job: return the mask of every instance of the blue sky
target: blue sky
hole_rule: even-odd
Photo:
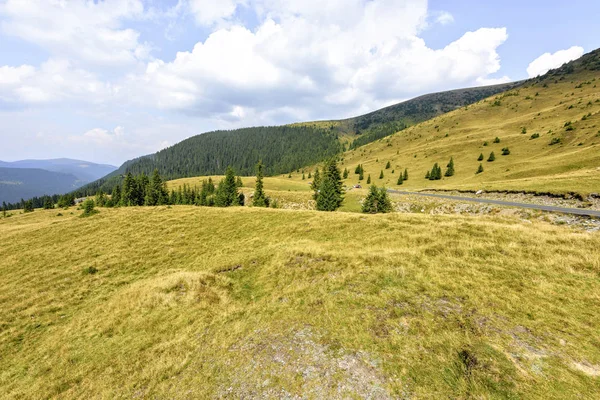
[[[0,0],[0,160],[67,157],[119,165],[128,159],[153,152],[191,136],[211,130],[353,116],[429,92],[523,79],[547,71],[600,46],[600,29],[596,19],[600,13],[600,3],[591,1],[506,1],[502,2],[418,0],[225,0]]]

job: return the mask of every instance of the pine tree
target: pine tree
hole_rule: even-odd
[[[216,193],[215,204],[219,207],[228,207],[233,205],[238,204],[238,199],[239,195],[238,190],[236,183],[235,173],[232,167],[230,165],[226,171],[226,175],[224,179],[219,183]]]
[[[23,212],[26,213],[33,212],[34,210],[33,202],[32,200],[28,200],[26,201],[22,200],[23,206]]]
[[[495,156],[494,152],[491,152],[489,157],[487,161],[490,162],[496,161],[495,160]]]
[[[404,181],[403,176],[404,175],[400,174],[397,181],[397,185],[402,185]]]
[[[317,210],[324,211],[334,211],[340,207],[343,201],[343,184],[340,171],[338,167],[335,159],[330,159],[326,164],[323,171],[323,175],[316,198],[317,206]]]
[[[477,170],[476,174],[480,174],[480,173],[484,172],[484,169],[481,163],[480,164]]]
[[[349,172],[347,169],[348,168],[345,168],[343,174],[343,178],[346,179],[348,178]]]
[[[113,189],[111,196],[112,203],[115,207],[116,206],[120,205],[121,201],[121,187],[118,185],[116,185]]]
[[[253,199],[253,205],[257,207],[268,207],[268,201],[265,195],[263,187],[263,164],[260,160],[256,166],[256,178],[255,189]]]
[[[362,170],[362,168],[359,174],[359,181],[362,181],[364,178],[364,174]]]
[[[426,172],[425,179],[427,179],[431,180],[431,173],[429,170]]]
[[[374,185],[372,185],[367,196],[363,202],[362,209],[362,213],[369,213],[373,214],[378,213],[386,213],[392,211],[392,205],[388,195],[387,190],[383,187],[379,189]]]
[[[3,201],[2,206],[2,213],[3,217],[6,217],[7,215],[7,207],[8,209],[6,202]]]
[[[319,168],[317,168],[314,174],[313,181],[312,180],[311,188],[314,192],[313,197],[314,200],[317,200],[319,189],[320,191],[321,179],[320,172]]]
[[[46,197],[44,201],[43,207],[45,210],[52,209],[54,208],[54,204],[51,197]]]
[[[124,179],[123,184],[123,188],[121,196],[121,205],[126,207],[134,205],[135,187],[135,182],[131,172],[128,172]]]
[[[145,194],[146,192],[144,204],[147,206],[152,206],[163,205],[167,203],[167,190],[157,169],[155,169],[152,176],[150,182],[146,185]],[[140,183],[143,184],[144,182]]]
[[[381,169],[379,179],[383,179],[384,177],[383,169],[382,171]]]
[[[369,173],[367,180],[367,184],[371,184],[371,177]]]
[[[102,190],[100,190],[96,195],[95,200],[95,204],[99,207],[105,207],[107,200],[106,196]]]
[[[404,181],[408,180],[409,176],[408,174],[408,170],[406,169],[405,168],[403,179]]]
[[[446,177],[450,177],[454,175],[455,173],[453,157],[451,157],[450,161],[447,166],[447,171],[446,169],[445,175]]]
[[[483,161],[484,157],[485,156],[481,153],[477,160],[479,161]]]
[[[385,169],[387,169],[391,168],[391,164],[389,160],[386,164]]]
[[[361,172],[361,164],[360,165],[359,163],[355,169],[355,174],[359,175]]]
[[[308,179],[311,179],[312,177],[312,175],[310,171],[309,171],[308,175]]]

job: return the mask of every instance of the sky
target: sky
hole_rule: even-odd
[[[41,159],[65,157],[118,165],[127,160],[157,151],[191,136],[212,130],[313,120],[347,118],[431,92],[519,80],[535,76],[600,47],[600,2],[592,0],[555,1],[401,0],[0,0],[0,160]]]

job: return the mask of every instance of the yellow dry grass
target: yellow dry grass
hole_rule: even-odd
[[[600,236],[537,222],[528,225],[515,218],[412,215],[397,214],[374,216],[356,214],[247,208],[219,209],[179,206],[175,207],[103,209],[91,218],[78,218],[79,210],[37,211],[0,220],[0,388],[3,398],[275,398],[299,396],[322,398],[593,398],[599,393],[600,339]]]

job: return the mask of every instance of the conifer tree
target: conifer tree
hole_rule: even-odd
[[[219,184],[216,192],[215,205],[219,207],[228,207],[239,203],[239,196],[238,189],[236,183],[235,173],[231,166],[229,166],[226,171],[226,176]]]
[[[308,179],[311,179],[312,177],[312,175],[310,171],[309,171],[308,175]]]
[[[446,169],[445,175],[446,177],[450,177],[454,175],[455,173],[453,157],[451,157],[450,161],[447,166],[447,171]]]
[[[348,178],[349,172],[347,169],[348,168],[345,168],[343,174],[343,178],[346,179]]]
[[[26,201],[22,200],[23,206],[23,212],[26,213],[33,212],[34,210],[33,202],[32,200],[28,200]]]
[[[54,204],[51,197],[46,197],[44,201],[43,207],[45,210],[52,209],[54,208]]]
[[[387,190],[383,187],[379,189],[374,185],[372,185],[367,196],[363,202],[362,209],[362,213],[369,213],[373,214],[378,213],[386,213],[392,211],[392,205],[388,195]]]
[[[135,191],[135,182],[131,172],[128,172],[125,177],[123,183],[123,188],[121,196],[121,206],[132,206],[134,201]]]
[[[404,175],[400,174],[397,181],[397,185],[402,185],[404,181],[403,176]]]
[[[367,180],[367,184],[371,184],[371,177],[369,173]]]
[[[96,195],[95,200],[95,204],[99,207],[104,207],[106,204],[107,200],[106,196],[102,190],[100,190]]]
[[[506,147],[502,149],[502,154],[503,156],[510,155],[510,151],[508,147]]]
[[[236,186],[239,188],[243,187],[243,182],[240,176],[238,176],[236,180]]]
[[[364,175],[362,170],[361,168],[359,175],[359,181],[362,181],[364,179]]]
[[[478,158],[477,160],[479,161],[483,161],[484,157],[483,153],[481,153]]]
[[[359,175],[361,172],[361,166],[359,163],[355,169],[355,174]]]
[[[429,170],[426,172],[425,179],[427,179],[431,180],[431,173]]]
[[[2,211],[3,217],[6,217],[7,213],[7,207],[8,209],[6,202],[3,201],[2,206]]]
[[[480,162],[480,164],[476,172],[476,174],[480,174],[480,173],[484,172],[484,169],[482,164]]]
[[[487,161],[490,162],[496,161],[495,160],[495,156],[494,152],[491,152]]]
[[[341,206],[343,199],[343,184],[340,171],[337,165],[336,160],[332,158],[326,164],[323,170],[323,174],[316,198],[317,204],[317,210],[324,211],[334,211]]]
[[[391,166],[391,164],[389,160],[386,164],[385,169],[389,169]]]
[[[314,191],[313,198],[315,200],[317,200],[318,194],[319,189],[320,191],[321,179],[320,172],[319,168],[317,168],[314,174],[313,180],[311,185],[311,189]]]
[[[253,200],[253,205],[257,207],[268,207],[268,202],[266,197],[264,193],[263,184],[263,168],[262,161],[259,161],[256,167],[256,179],[254,195]]]
[[[120,185],[116,185],[113,189],[111,196],[111,200],[113,205],[116,206],[120,205],[121,201],[121,189]]]
[[[404,181],[408,180],[409,176],[408,174],[408,170],[406,169],[405,168],[403,179]]]
[[[379,179],[383,179],[384,177],[383,169],[382,171],[381,169]]]

